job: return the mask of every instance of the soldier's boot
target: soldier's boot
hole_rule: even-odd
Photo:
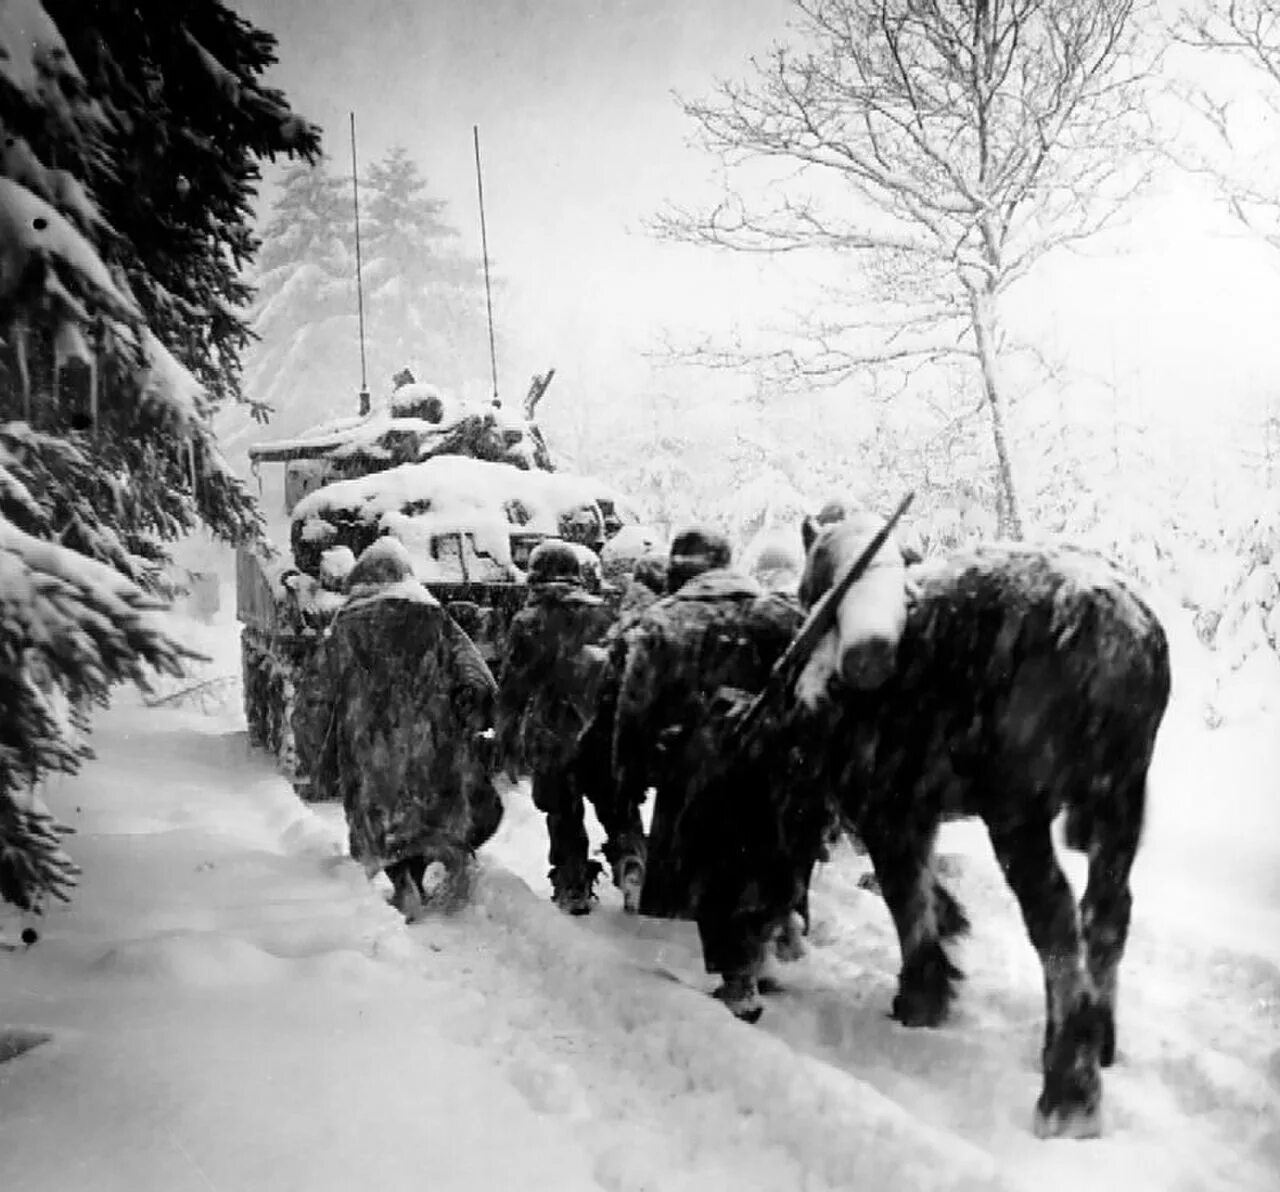
[[[785,963],[796,962],[805,956],[806,948],[803,938],[805,926],[802,916],[797,911],[792,911],[784,922],[780,925],[774,938],[774,949],[778,960]]]
[[[478,865],[474,850],[466,845],[450,841],[435,843],[424,850],[424,866],[420,880],[425,908],[429,910],[455,911],[470,901],[473,894],[478,870]]]
[[[624,912],[628,914],[638,914],[643,890],[645,871],[645,861],[638,855],[630,854],[620,858],[615,868],[614,883],[622,894]]]
[[[760,1001],[757,979],[754,974],[738,972],[724,975],[721,985],[712,995],[722,1001],[735,1017],[749,1024],[755,1024],[762,1015],[763,1007]]]
[[[424,892],[421,883],[421,867],[418,863],[419,859],[413,858],[406,861],[397,862],[387,867],[385,872],[392,884],[393,890],[387,901],[411,923],[415,922],[422,918],[425,910]]]
[[[609,814],[610,808],[596,803],[597,814],[609,835],[602,849],[603,854],[610,866],[612,884],[622,893],[624,910],[628,914],[638,914],[646,870],[647,840],[637,807],[620,818]]]
[[[594,887],[602,871],[602,867],[599,862],[592,860],[581,865],[557,866],[550,871],[549,875],[552,885],[552,899],[560,909],[572,915],[584,915],[589,913],[597,900]]]

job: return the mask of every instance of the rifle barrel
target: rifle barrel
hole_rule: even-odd
[[[840,603],[853,585],[864,573],[914,499],[912,490],[902,500],[894,512],[851,566],[832,586],[813,608],[796,636],[772,669],[766,685],[749,706],[735,726],[731,735],[734,746],[739,747],[746,743],[750,732],[770,702],[790,688],[821,638],[834,624]]]

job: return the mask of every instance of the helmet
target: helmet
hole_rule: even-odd
[[[793,532],[776,529],[764,529],[757,533],[740,556],[740,568],[770,591],[786,591],[797,584],[805,562],[801,541]]]
[[[656,529],[637,523],[622,526],[600,549],[599,556],[605,580],[616,584],[635,574],[643,559],[650,554],[658,553],[662,561],[663,579],[657,591],[665,592],[666,551],[662,536]]]
[[[584,586],[584,578],[581,557],[574,544],[558,539],[548,539],[539,544],[530,554],[527,571],[528,583],[533,586],[558,582]]]
[[[690,579],[712,569],[728,567],[732,558],[730,545],[727,536],[715,528],[707,526],[688,527],[676,534],[672,541],[668,567],[667,592],[675,592]]]
[[[827,501],[813,520],[819,525],[827,525],[846,520],[853,514],[868,512],[864,503],[852,498],[834,498]]]
[[[412,558],[403,543],[394,537],[385,536],[378,539],[362,552],[347,576],[348,589],[353,592],[357,589],[373,589],[398,583],[413,577],[414,573]]]

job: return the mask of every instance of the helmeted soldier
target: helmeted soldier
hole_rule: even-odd
[[[609,601],[617,613],[602,643],[606,656],[605,673],[597,695],[594,719],[584,734],[572,766],[572,780],[578,790],[592,800],[607,835],[602,851],[610,865],[613,884],[622,891],[624,908],[631,912],[638,910],[644,870],[645,834],[638,804],[618,802],[613,767],[613,743],[619,690],[633,633],[644,611],[666,592],[667,552],[654,549],[648,534],[631,538],[636,549],[625,549],[625,544],[609,543],[604,554],[605,574],[610,586]]]
[[[399,541],[385,537],[363,551],[349,575],[349,597],[334,619],[306,681],[308,718],[315,717],[319,747],[311,777],[319,797],[341,797],[347,821],[351,854],[371,875],[384,869],[393,884],[393,903],[412,920],[426,904],[450,904],[466,894],[474,853],[498,829],[503,809],[490,772],[492,748],[485,735],[491,724],[496,683],[473,643],[413,575],[412,559]]]
[[[792,595],[797,593],[805,559],[801,536],[791,527],[787,529],[773,528],[761,529],[749,542],[742,554],[742,569],[769,591]]]
[[[725,571],[731,566],[732,550],[727,537],[720,531],[708,526],[692,526],[677,533],[671,543],[667,572],[667,593],[674,593],[690,580],[711,571]]]
[[[658,531],[650,526],[631,524],[623,528],[602,547],[600,555],[604,579],[613,591],[616,608],[621,619],[637,612],[666,591],[667,550]]]
[[[668,567],[668,594],[643,611],[628,632],[625,664],[619,687],[613,750],[618,815],[640,806],[649,787],[656,790],[639,909],[645,914],[672,917],[688,914],[690,893],[679,880],[679,858],[673,855],[676,822],[682,811],[692,776],[687,766],[706,763],[705,755],[688,747],[721,686],[751,692],[758,691],[804,619],[797,603],[783,596],[765,592],[757,582],[732,570],[730,545],[723,533],[707,527],[692,527],[674,536]]]
[[[607,655],[600,643],[613,619],[603,599],[588,590],[579,545],[550,539],[533,550],[527,569],[529,592],[525,607],[513,618],[507,638],[496,717],[498,750],[509,775],[531,773],[534,805],[546,815],[553,898],[562,909],[575,914],[588,913],[595,899],[594,886],[602,866],[590,859],[582,798],[590,798],[607,833],[610,827],[611,784],[606,776],[596,789],[584,789],[578,764],[584,739],[598,712],[598,697],[606,679]]]

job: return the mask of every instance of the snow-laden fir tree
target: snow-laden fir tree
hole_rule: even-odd
[[[449,221],[447,203],[430,196],[426,179],[403,148],[396,147],[370,166],[361,191],[361,225],[371,390],[385,392],[394,373],[408,364],[418,376],[456,392],[480,382],[482,394],[490,372],[482,261],[463,253],[457,228]]]
[[[350,175],[336,176],[322,163],[309,168],[299,163],[284,174],[262,233],[263,247],[250,277],[257,292],[251,327],[258,340],[246,355],[245,390],[271,422],[266,431],[239,412],[229,412],[219,429],[229,451],[255,439],[293,438],[315,426],[359,413],[360,362],[353,191]],[[472,395],[486,393],[489,363],[482,261],[465,255],[445,201],[432,197],[418,167],[402,148],[394,148],[359,179],[367,383],[376,406],[391,392],[394,375],[407,366],[419,379]]]
[[[247,354],[243,387],[258,417],[250,421],[238,410],[227,412],[239,424],[221,436],[228,451],[248,435],[261,435],[261,422],[270,421],[272,437],[293,437],[321,421],[356,414],[359,371],[354,222],[350,179],[334,175],[325,161],[293,163],[283,174],[270,216],[261,232],[262,244],[251,276],[256,290],[251,328],[259,340]]]
[[[154,596],[167,543],[202,522],[229,540],[256,530],[253,500],[223,465],[207,425],[214,403],[237,392],[238,357],[248,335],[239,308],[248,294],[238,276],[256,246],[248,222],[259,157],[280,153],[314,156],[319,139],[259,77],[273,59],[273,41],[214,0],[149,0],[143,3],[0,0],[0,897],[28,908],[65,893],[76,871],[59,844],[62,833],[38,799],[39,782],[49,771],[74,771],[89,753],[84,741],[90,708],[106,702],[114,684],[180,671],[183,651],[164,632]]]

